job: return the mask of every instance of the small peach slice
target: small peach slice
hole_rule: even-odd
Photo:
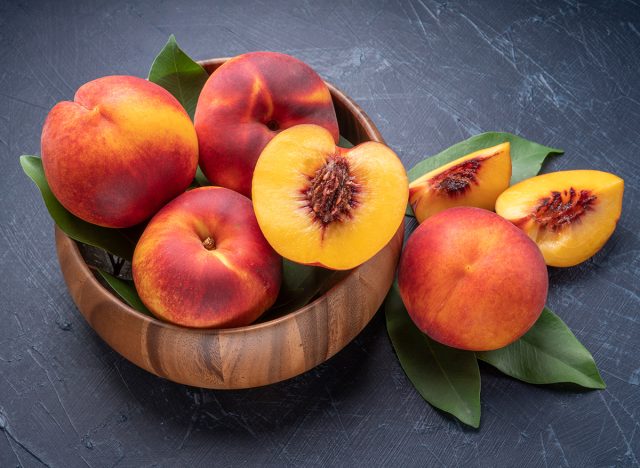
[[[402,164],[394,152],[383,144],[375,142],[366,142],[349,149],[336,147],[332,134],[320,126],[305,124],[284,130],[273,138],[262,152],[256,165],[252,183],[252,196],[257,219],[266,239],[279,254],[295,262],[340,270],[351,269],[371,258],[390,241],[402,222],[408,197],[408,180]]]
[[[510,143],[508,142],[471,153],[436,169],[420,177],[410,184],[409,202],[419,223],[429,217],[448,208],[459,206],[469,206],[493,210],[497,196],[508,188],[512,170],[510,154]]]
[[[576,265],[588,259],[599,251],[614,231],[618,220],[621,214],[624,183],[622,179],[610,173],[592,170],[573,170],[556,172],[537,176],[523,181],[511,187],[500,195],[496,202],[496,212],[520,228],[537,243],[548,266],[567,267]]]

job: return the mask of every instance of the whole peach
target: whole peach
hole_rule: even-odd
[[[398,280],[401,296],[409,314],[418,328],[438,342],[456,348],[480,351],[501,348],[520,338],[537,320],[545,304],[548,287],[547,269],[541,253],[536,244],[514,225],[492,212],[480,208],[458,207],[448,209],[429,218],[420,225],[410,237],[401,257]]]
[[[270,52],[253,52],[234,57],[222,65],[210,76],[199,97],[194,120],[199,142],[201,167],[204,173],[213,184],[230,188],[250,197],[252,177],[256,162],[267,143],[282,130],[304,123],[322,126],[330,132],[335,142],[339,139],[338,124],[330,93],[326,85],[316,72],[300,60],[285,54]]]
[[[281,280],[282,260],[269,245],[259,229],[250,200],[234,191],[219,187],[204,187],[183,193],[159,211],[148,224],[135,249],[132,265],[133,278],[140,297],[147,307],[159,318],[177,324],[194,328],[243,326],[251,323],[273,304],[278,294]]]
[[[197,167],[198,150],[195,130],[186,112],[175,98],[162,87],[143,79],[130,76],[107,76],[87,83],[78,89],[73,102],[66,101],[56,104],[46,118],[41,137],[42,159],[46,178],[56,198],[73,214],[88,222],[108,227],[128,227],[146,220],[168,201],[184,191],[192,181]]]

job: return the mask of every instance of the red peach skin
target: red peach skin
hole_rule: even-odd
[[[198,152],[196,132],[186,112],[175,98],[162,87],[143,79],[130,76],[108,76],[91,81],[78,89],[73,102],[66,101],[58,103],[48,114],[42,132],[41,143],[42,159],[46,178],[56,198],[73,214],[90,223],[108,227],[125,227],[135,225],[149,218],[167,202],[185,190],[193,179],[197,166]]]
[[[280,131],[299,124],[314,124],[327,128],[337,143],[339,138],[338,125],[329,90],[321,78],[307,65],[294,57],[274,52],[254,52],[241,55],[229,60],[214,72],[206,83],[199,97],[194,120],[199,142],[200,164],[204,173],[213,184],[230,188],[251,198],[251,186],[253,171],[257,160],[267,143]]]

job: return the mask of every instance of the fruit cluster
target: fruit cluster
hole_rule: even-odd
[[[402,223],[408,194],[408,178],[396,154],[380,142],[367,142],[349,149],[336,146],[340,138],[336,114],[328,86],[308,65],[288,55],[270,52],[254,52],[231,58],[210,75],[199,96],[193,124],[184,108],[167,90],[149,81],[129,76],[110,76],[87,83],[78,90],[73,102],[59,102],[48,115],[42,133],[42,164],[52,193],[68,211],[87,222],[106,227],[121,228],[148,222],[133,254],[132,271],[136,289],[147,308],[160,319],[188,327],[236,327],[252,323],[276,301],[281,282],[282,257],[300,263],[335,269],[351,269],[370,259],[389,242]],[[195,188],[190,187],[199,166],[214,186]]]
[[[574,266],[593,256],[613,233],[622,208],[623,180],[613,174],[592,170],[561,171],[533,177],[509,187],[512,169],[509,142],[469,154],[424,175],[410,184],[410,204],[420,225],[409,239],[401,258],[398,281],[403,302],[416,326],[435,340],[452,347],[475,351],[485,351],[501,348],[517,340],[536,322],[545,304],[548,287],[547,265],[562,267]]]
[[[79,218],[96,225],[119,228],[147,223],[133,255],[132,270],[136,288],[144,304],[160,319],[188,327],[235,327],[250,324],[275,303],[282,279],[282,257],[297,263],[339,270],[352,269],[374,256],[389,242],[402,223],[407,200],[420,224],[410,238],[401,257],[398,278],[400,293],[411,318],[420,330],[443,344],[467,350],[493,350],[517,340],[536,322],[545,304],[548,287],[547,266],[573,266],[593,256],[612,234],[621,212],[623,180],[600,171],[563,171],[535,177],[511,186],[512,164],[509,142],[468,154],[428,173],[409,184],[406,172],[396,154],[382,143],[366,142],[352,148],[339,147],[339,125],[328,86],[308,65],[288,55],[258,51],[233,57],[211,74],[200,93],[193,123],[180,103],[165,89],[140,77],[114,76],[98,79],[80,87],[73,102],[60,102],[49,113],[42,132],[42,160],[49,187],[64,207]],[[191,187],[198,165],[214,186]]]

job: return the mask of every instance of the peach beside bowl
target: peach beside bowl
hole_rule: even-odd
[[[88,323],[109,346],[136,365],[158,376],[180,383],[198,387],[220,389],[236,389],[263,386],[296,376],[322,363],[346,346],[369,322],[380,306],[393,280],[402,242],[403,230],[402,225],[390,243],[370,260],[350,272],[324,294],[299,310],[269,321],[235,329],[203,330],[185,328],[166,323],[136,311],[124,303],[98,281],[83,258],[76,242],[56,228],[56,248],[62,272],[73,300]],[[364,112],[348,97],[329,83],[342,135],[355,144],[367,141],[383,141],[379,132]],[[214,59],[200,62],[210,74],[227,59]]]

